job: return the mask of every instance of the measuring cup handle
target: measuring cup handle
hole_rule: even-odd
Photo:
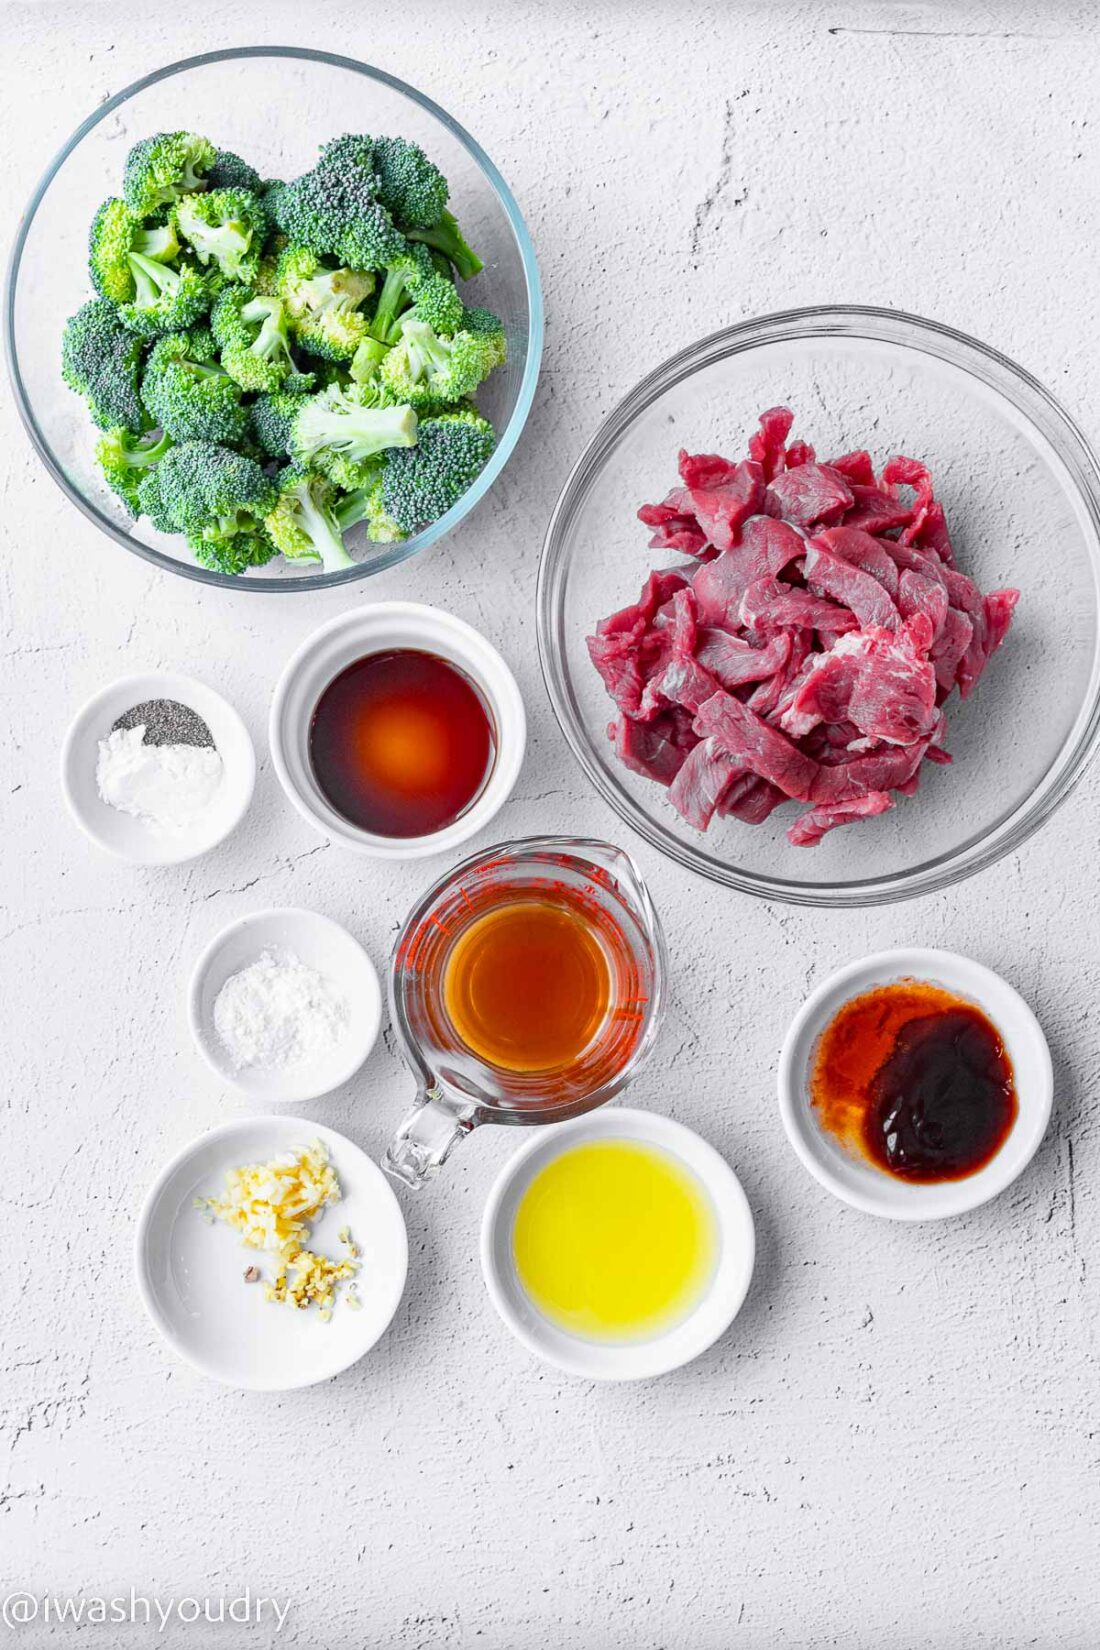
[[[474,1126],[474,1117],[436,1090],[428,1093],[421,1102],[404,1120],[387,1151],[382,1165],[388,1173],[412,1189],[419,1189],[436,1175],[454,1147]]]

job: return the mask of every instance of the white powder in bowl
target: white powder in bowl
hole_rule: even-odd
[[[145,744],[145,725],[139,724],[131,728],[118,728],[98,744],[96,775],[98,793],[105,803],[162,831],[176,835],[184,833],[198,821],[209,806],[223,779],[223,762],[214,746]]]
[[[250,1067],[278,1069],[302,1064],[329,1053],[346,1033],[349,1019],[346,1001],[329,980],[288,951],[264,950],[254,963],[227,979],[215,999],[213,1015],[215,1030],[235,1070]]]

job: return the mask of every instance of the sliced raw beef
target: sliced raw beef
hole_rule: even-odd
[[[840,472],[827,465],[807,463],[773,478],[768,487],[768,514],[807,528],[818,524],[838,522],[853,505],[854,497],[851,487]]]
[[[833,828],[886,811],[895,796],[914,794],[925,762],[948,764],[944,702],[955,689],[968,697],[1009,630],[1019,592],[999,589],[986,595],[957,567],[944,511],[926,464],[897,455],[877,474],[870,454],[861,448],[821,464],[808,441],[789,441],[793,415],[780,406],[762,414],[745,459],[680,452],[680,485],[639,512],[657,548],[685,553],[687,569],[652,572],[636,602],[601,620],[586,645],[619,714],[608,732],[624,765],[670,788],[671,802],[694,828],[705,831],[716,814],[759,825],[786,799],[809,805],[787,834],[794,845],[812,845]]]
[[[884,813],[895,806],[889,792],[876,792],[855,801],[815,807],[800,816],[787,830],[787,839],[794,847],[816,846],[827,833],[835,828]]]

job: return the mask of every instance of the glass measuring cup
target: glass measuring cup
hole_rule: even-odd
[[[660,925],[638,868],[623,850],[598,840],[546,836],[497,845],[470,858],[439,880],[413,909],[397,939],[391,963],[389,993],[392,1020],[418,1087],[416,1104],[399,1129],[383,1161],[387,1171],[413,1188],[435,1176],[455,1145],[476,1126],[488,1122],[519,1126],[562,1121],[603,1104],[629,1083],[654,1043],[663,1006],[666,953]],[[600,944],[610,975],[609,1003],[601,1024],[582,1053],[568,1066],[542,1070],[515,1070],[491,1063],[464,1045],[447,1011],[444,986],[448,961],[461,935],[488,912],[525,900],[559,905],[582,917]]]

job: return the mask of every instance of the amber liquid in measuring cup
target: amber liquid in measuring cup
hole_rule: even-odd
[[[481,1123],[540,1124],[563,1120],[602,1104],[623,1089],[652,1045],[661,1009],[664,954],[659,922],[637,868],[622,849],[590,839],[532,838],[484,851],[449,873],[423,897],[398,936],[389,978],[393,1022],[418,1084],[418,1106],[404,1121],[385,1158],[386,1169],[411,1186],[421,1185],[439,1169],[456,1142]]]
[[[591,919],[560,895],[554,901],[539,897],[509,900],[475,919],[460,935],[448,958],[444,975],[444,1005],[458,1038],[471,1052],[492,1065],[513,1072],[544,1072],[571,1067],[589,1050],[605,1024],[613,996],[612,965]]]

